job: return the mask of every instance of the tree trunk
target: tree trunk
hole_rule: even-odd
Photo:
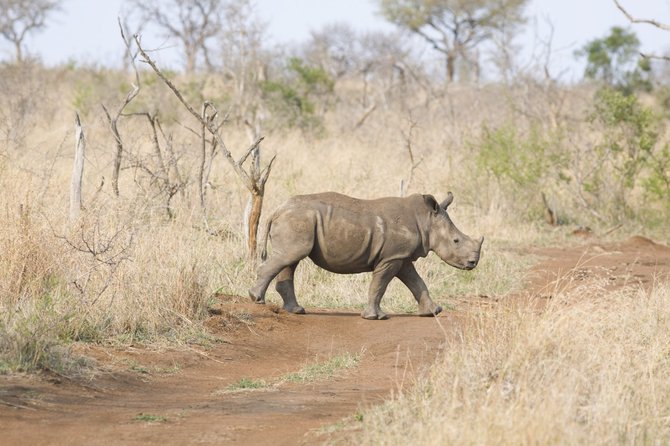
[[[70,199],[69,220],[70,224],[74,224],[79,217],[81,210],[81,193],[84,167],[85,141],[83,130],[81,126],[79,115],[77,113],[76,116],[75,141],[76,141],[74,163],[71,181],[70,194]]]
[[[23,43],[19,40],[14,42],[16,55],[16,62],[20,64],[21,63],[23,62],[23,52],[21,47],[21,43]]]
[[[112,176],[112,186],[113,192],[117,197],[120,195],[119,190],[119,179],[120,169],[123,153],[123,146],[118,130],[117,123],[116,119],[110,119],[110,125],[111,129],[116,141],[116,146],[117,150],[115,155]]]
[[[450,84],[454,81],[455,74],[455,70],[456,56],[455,56],[453,51],[448,53],[446,59],[446,63],[447,79]]]
[[[197,60],[197,53],[198,49],[192,45],[185,43],[184,48],[186,60],[186,64],[185,69],[186,74],[192,74],[195,72]]]
[[[258,229],[262,210],[263,200],[263,195],[257,191],[253,191],[250,196],[249,211],[246,216],[245,227],[248,230],[246,235],[248,246],[249,259],[256,259]]]

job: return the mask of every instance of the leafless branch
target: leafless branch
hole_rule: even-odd
[[[655,59],[659,60],[670,61],[670,56],[662,55],[664,56],[654,54],[644,53],[640,52],[640,56],[647,59]]]
[[[75,153],[72,177],[71,176],[70,199],[70,203],[69,216],[70,224],[74,223],[78,218],[80,214],[82,205],[82,200],[81,196],[83,176],[84,167],[85,145],[85,139],[83,130],[81,124],[79,115],[77,112],[75,119]]]
[[[264,140],[264,137],[259,137],[247,150],[245,153],[237,162],[238,165],[242,166],[250,154],[259,147],[260,143]]]
[[[118,22],[120,33],[129,56],[130,62],[135,74],[135,82],[132,86],[131,90],[127,93],[123,102],[119,107],[116,113],[112,116],[103,103],[102,107],[104,111],[116,142],[116,151],[114,161],[112,177],[112,188],[115,195],[119,197],[119,187],[118,185],[120,168],[124,150],[123,142],[118,129],[118,120],[123,114],[124,110],[128,105],[140,93],[140,80],[139,73],[136,66],[135,61],[137,54],[131,51],[131,41],[126,37],[120,17]]]
[[[619,0],[613,0],[616,6],[628,19],[632,23],[639,23],[648,24],[658,28],[666,31],[670,31],[670,25],[662,23],[652,19],[644,19],[636,18],[629,13],[620,3]]]
[[[413,179],[415,169],[422,163],[423,159],[422,158],[415,162],[413,147],[413,135],[414,131],[418,125],[416,121],[412,117],[410,112],[408,119],[410,125],[406,134],[402,129],[401,133],[405,142],[405,147],[408,153],[410,161],[410,167],[407,181],[401,179],[400,196],[405,196],[410,186]]]
[[[212,145],[212,153],[218,147],[250,193],[250,202],[248,216],[244,218],[247,229],[248,252],[251,258],[255,258],[256,252],[258,226],[260,221],[265,185],[269,176],[275,157],[262,172],[260,168],[260,144],[263,138],[256,134],[256,140],[239,160],[235,160],[222,138],[220,133],[221,123],[217,122],[218,111],[214,105],[208,102],[204,103],[200,114],[185,99],[179,90],[169,78],[168,79],[142,47],[139,36],[135,34],[134,38],[139,52],[143,58],[143,62],[147,63],[174,94],[186,109],[201,125],[202,155],[199,178],[202,204],[204,200],[204,174],[206,151],[205,128],[213,138]],[[251,153],[253,161],[251,166],[247,172],[243,165]],[[207,112],[211,109],[212,113]]]
[[[246,171],[242,167],[237,164],[217,130],[218,126],[213,123],[203,119],[201,115],[190,105],[170,79],[168,79],[142,47],[139,36],[134,36],[139,51],[143,58],[143,62],[147,63],[154,71],[158,76],[168,87],[187,110],[197,121],[204,125],[216,140],[224,156],[229,163],[246,186],[250,191],[255,190],[256,186]]]

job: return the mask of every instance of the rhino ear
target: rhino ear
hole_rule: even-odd
[[[440,206],[433,195],[423,195],[424,202],[425,202],[428,207],[432,209],[433,213],[438,213],[440,210]]]
[[[453,197],[454,199],[452,192],[448,192],[446,199],[440,204],[440,206],[441,208],[446,210],[449,205],[453,202]]]

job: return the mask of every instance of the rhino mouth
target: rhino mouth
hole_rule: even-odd
[[[478,264],[478,260],[470,260],[465,263],[457,263],[447,262],[449,265],[458,269],[469,271],[469,270],[473,270],[477,265]]]

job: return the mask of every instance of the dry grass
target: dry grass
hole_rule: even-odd
[[[670,375],[670,288],[666,283],[649,292],[631,289],[587,299],[554,302],[542,313],[500,306],[498,310],[479,314],[476,322],[462,333],[462,340],[448,344],[443,359],[433,366],[414,388],[382,406],[364,414],[363,432],[352,441],[356,444],[494,444],[509,445],[542,444],[663,444],[670,438]]]
[[[19,68],[0,67],[2,94],[11,106],[0,115],[0,266],[0,370],[65,367],[50,352],[67,352],[72,342],[165,342],[173,344],[203,341],[207,335],[203,323],[213,293],[245,296],[254,276],[254,263],[247,260],[241,220],[249,195],[222,157],[215,158],[207,194],[209,231],[204,231],[195,185],[199,141],[186,127],[195,125],[163,87],[144,72],[145,85],[134,106],[138,110],[159,110],[187,187],[172,200],[174,218],[168,219],[165,199],[154,180],[145,171],[126,162],[120,174],[120,198],[111,194],[110,180],[114,144],[99,103],[114,107],[126,92],[124,75],[110,70]],[[271,210],[292,195],[331,189],[363,198],[397,195],[401,181],[409,178],[409,157],[401,131],[407,132],[410,118],[417,123],[412,142],[415,160],[419,160],[408,192],[434,193],[440,199],[451,189],[456,197],[450,213],[463,232],[487,238],[480,268],[466,273],[451,269],[432,256],[417,263],[436,301],[447,306],[452,299],[475,295],[502,296],[517,288],[528,259],[520,259],[509,248],[561,239],[569,230],[548,230],[542,226],[540,200],[525,202],[528,190],[517,196],[478,169],[473,157],[482,126],[514,121],[526,129],[533,121],[544,122],[542,98],[532,97],[533,116],[514,111],[527,106],[524,96],[514,105],[515,92],[499,86],[482,87],[454,86],[446,96],[430,99],[420,92],[408,99],[389,96],[360,129],[352,130],[364,109],[357,99],[360,92],[341,89],[338,105],[326,116],[324,137],[319,139],[290,130],[265,135],[263,161],[276,153],[278,158],[267,188],[265,211]],[[300,303],[307,307],[334,307],[360,310],[366,299],[369,275],[339,276],[321,271],[307,261],[298,270],[295,283]],[[73,157],[73,122],[75,109],[82,115],[87,145],[81,222],[67,226],[68,189]],[[153,164],[150,133],[143,119],[124,118],[119,126],[130,158]],[[413,312],[417,306],[408,291],[394,282],[382,304],[391,312]],[[249,145],[243,127],[229,124],[223,136],[236,157]],[[565,111],[582,113],[586,95],[579,91],[567,91]],[[279,302],[278,294],[270,292],[269,303]]]

